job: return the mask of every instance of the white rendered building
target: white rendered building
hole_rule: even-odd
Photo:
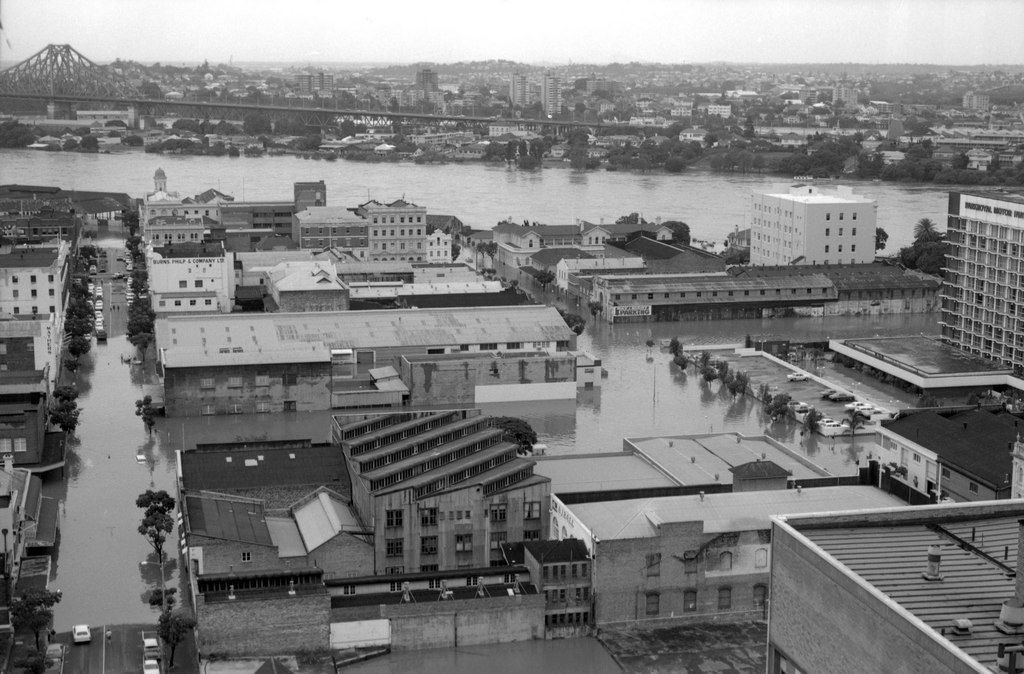
[[[427,255],[425,261],[429,263],[452,263],[452,237],[441,230],[435,230],[434,232],[426,236]]]
[[[769,193],[753,193],[749,220],[751,235],[751,265],[859,264],[874,261],[877,202],[853,193],[852,188],[841,186],[828,192],[809,184],[776,184]]]
[[[147,251],[147,265],[153,309],[158,316],[171,314],[230,313],[234,304],[235,279],[234,274],[233,253],[224,251],[221,244],[188,244],[153,250],[151,246]]]
[[[1024,365],[1024,322],[1020,308],[1024,303],[1024,198],[1016,195],[977,194],[951,192],[949,198],[947,242],[951,245],[946,261],[947,272],[942,289],[942,314],[940,322],[944,342],[1012,367],[1019,376]]]

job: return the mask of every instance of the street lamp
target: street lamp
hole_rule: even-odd
[[[9,528],[3,528],[0,533],[2,533],[4,545],[3,552],[3,570],[4,578],[5,600],[9,601],[9,593],[10,595],[9,586],[9,562],[7,548],[7,537],[9,533]]]

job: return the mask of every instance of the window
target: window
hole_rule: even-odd
[[[651,616],[657,616],[660,612],[660,595],[657,593],[648,593],[646,596],[646,615]]]
[[[436,508],[429,508],[421,510],[421,526],[437,526],[437,516],[438,512]]]
[[[13,449],[15,453],[23,452],[27,451],[27,437],[14,437],[13,440]]]
[[[827,228],[825,230],[825,236],[829,236],[830,234],[830,230],[831,229]]]
[[[490,536],[490,550],[495,551],[500,550],[500,545],[507,540],[507,536],[506,532],[492,532]]]
[[[455,536],[456,544],[456,552],[472,552],[472,534],[458,534]]]
[[[355,585],[343,585],[342,587],[343,591],[343,595],[352,595],[356,594]]]
[[[843,236],[843,228],[839,228],[838,233],[839,236]]]
[[[523,514],[523,519],[541,519],[541,501],[527,501],[524,505],[525,511]]]
[[[696,612],[697,608],[697,592],[693,590],[688,590],[684,592],[684,604],[683,608],[684,612]]]
[[[228,387],[237,388],[242,387],[242,377],[228,377]]]
[[[186,288],[187,286],[187,282],[186,280],[182,280],[178,282],[178,287],[181,288]]]
[[[540,540],[540,532],[537,530],[523,530],[523,540],[525,541]]]
[[[241,553],[241,560],[243,563],[247,563],[252,561],[251,556],[251,552],[245,551]]]
[[[386,510],[386,527],[403,527],[403,510]]]
[[[270,377],[267,375],[255,375],[255,386],[269,386],[270,382]]]
[[[507,508],[506,504],[492,504],[490,508],[490,518],[491,522],[505,522],[507,517]]]
[[[497,350],[498,346],[497,343],[481,343],[479,347],[480,351],[493,350]]]
[[[646,555],[646,575],[649,577],[660,575],[660,569],[661,553],[651,553]]]
[[[857,212],[853,212],[852,215],[852,220],[857,220],[857,216],[858,216]]]
[[[839,215],[839,220],[844,220],[844,212],[840,212]],[[840,235],[842,235],[842,230],[840,230]]]
[[[829,221],[831,218],[831,213],[826,213],[826,221]],[[826,236],[827,234],[827,229],[826,231]]]
[[[215,387],[214,378],[210,377],[200,378],[200,388],[205,389],[211,389]]]
[[[194,283],[194,287],[197,288],[204,288],[203,283],[205,283],[201,280],[195,280]]]
[[[719,557],[719,565],[721,570],[732,570],[733,556],[731,552],[722,552]]]
[[[438,548],[438,536],[421,536],[421,544],[420,555],[433,555],[437,554]]]
[[[726,610],[731,608],[731,588],[727,587],[723,587],[718,589],[718,608],[721,610]]]
[[[857,228],[855,227],[853,228],[852,229],[852,236],[856,236],[857,232]]]
[[[978,494],[979,492],[979,487],[977,483],[973,482],[969,482],[969,491],[973,494]]]
[[[517,349],[523,349],[523,342],[510,342],[506,344],[506,348],[510,350]]]
[[[755,567],[759,568],[763,568],[767,566],[768,562],[768,552],[766,548],[760,548],[755,551]]]
[[[767,591],[767,586],[762,584],[758,584],[753,587],[753,604],[756,609],[763,609],[766,603]]]
[[[949,469],[944,467],[941,471],[941,475],[943,479],[950,479],[951,475],[950,471]]]
[[[386,538],[386,556],[401,556],[403,553],[403,538]]]

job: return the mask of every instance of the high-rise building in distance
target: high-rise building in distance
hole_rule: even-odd
[[[542,85],[542,104],[545,113],[549,115],[555,115],[560,113],[562,102],[562,82],[560,77],[547,73],[543,76]]]
[[[512,106],[516,106],[525,107],[530,104],[529,95],[529,84],[525,74],[514,72],[511,77],[509,87],[509,98]]]
[[[438,91],[439,85],[438,73],[428,68],[417,71],[416,78],[416,88],[425,94]]]

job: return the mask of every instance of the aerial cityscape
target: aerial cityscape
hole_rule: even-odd
[[[498,3],[491,14],[463,1],[356,9],[312,1],[155,4],[55,1],[0,9],[0,673],[91,673],[690,672],[755,673],[1024,672],[1024,41],[1024,5],[1007,1],[855,3],[643,0],[627,9]]]

